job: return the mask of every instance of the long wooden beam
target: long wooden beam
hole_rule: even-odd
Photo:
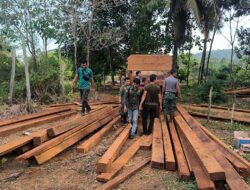
[[[22,121],[32,120],[42,117],[50,115],[57,113],[68,111],[71,109],[69,108],[57,108],[55,109],[54,107],[54,109],[43,111],[31,114],[17,116],[10,119],[2,120],[0,120],[0,127],[1,127],[14,124],[17,123],[24,122]]]
[[[176,161],[174,156],[174,152],[172,147],[172,143],[170,137],[168,126],[166,125],[166,121],[164,119],[163,115],[161,115],[161,122],[163,138],[164,152],[165,156],[165,160],[166,170],[169,171],[175,171],[176,169]]]
[[[151,159],[149,158],[144,159],[142,162],[141,162],[137,164],[129,169],[125,171],[121,174],[108,182],[101,186],[96,189],[98,190],[110,190],[116,187],[121,183],[133,175],[140,170],[149,163]]]
[[[103,173],[107,172],[111,169],[111,165],[112,163],[116,158],[120,151],[122,147],[125,143],[129,135],[131,129],[131,125],[130,124],[125,127],[125,128],[121,133],[116,139],[106,152],[104,154],[98,162],[97,165],[97,171],[101,173]]]
[[[151,160],[151,167],[160,169],[164,169],[165,168],[164,161],[164,150],[163,145],[162,132],[161,123],[159,118],[155,118],[154,122],[153,133],[152,149]]]
[[[6,136],[15,132],[21,131],[26,129],[29,128],[34,127],[50,122],[58,120],[59,118],[63,118],[71,116],[77,113],[75,112],[77,111],[65,111],[67,112],[54,113],[56,114],[46,116],[35,120],[33,122],[32,120],[14,124],[10,126],[1,127],[0,130],[0,136]]]

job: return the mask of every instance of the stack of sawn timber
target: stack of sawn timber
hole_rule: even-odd
[[[182,106],[178,105],[177,107],[178,111],[177,115],[175,118],[175,126],[185,154],[186,159],[188,163],[190,171],[194,174],[199,189],[214,189],[217,187],[226,186],[233,190],[242,189],[240,190],[250,189],[246,182],[242,178],[242,176],[249,176],[250,172],[250,163],[245,160],[227,146],[208,130],[193,118]]]
[[[226,94],[234,94],[239,97],[246,97],[250,96],[250,88],[241,88],[243,89],[231,90],[225,91]]]
[[[128,138],[131,125],[126,126],[113,143],[100,159],[97,165],[98,174],[97,181],[107,182],[100,186],[97,190],[106,190],[114,188],[143,167],[149,162],[148,158],[143,159],[140,163],[121,172],[123,168],[133,157],[140,149],[147,150],[151,150],[151,167],[170,171],[174,171],[177,169],[180,180],[186,180],[193,176],[195,177],[198,189],[204,190],[211,189],[221,189],[228,187],[233,190],[245,190],[250,188],[242,178],[248,176],[250,172],[250,163],[245,160],[234,152],[192,117],[188,113],[184,108],[178,105],[178,111],[176,114],[175,121],[168,124],[167,126],[163,116],[155,119],[153,134],[149,136],[145,136],[137,137],[127,149],[123,153],[121,150]]]
[[[242,109],[235,109],[233,113],[232,114],[232,109],[230,108],[218,106],[211,106],[210,113],[210,118],[212,119],[227,120],[231,120],[231,117],[234,121],[246,123],[250,123],[250,110]],[[208,117],[208,107],[205,105],[183,105],[184,109],[185,107],[191,115],[201,117]]]
[[[119,119],[119,114],[117,106],[101,105],[93,106],[91,112],[83,116],[76,114],[66,120],[61,121],[54,123],[48,127],[44,129],[38,131],[28,136],[23,137],[19,137],[12,141],[8,143],[4,144],[0,146],[0,157],[14,151],[18,151],[18,154],[23,153],[16,158],[18,160],[31,159],[35,159],[38,164],[42,164],[47,161],[54,157],[67,148],[71,146],[79,141],[88,135],[93,133],[102,127],[104,128],[107,126],[114,125]],[[66,109],[67,105],[62,105],[60,106],[55,106],[57,110]],[[48,112],[55,109],[49,109]],[[73,113],[77,113],[75,109]]]

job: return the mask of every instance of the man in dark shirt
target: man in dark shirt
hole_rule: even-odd
[[[162,110],[162,98],[159,86],[155,84],[156,80],[156,76],[157,75],[154,74],[150,75],[150,84],[149,84],[145,87],[143,95],[141,100],[139,109],[142,110],[142,118],[143,130],[143,134],[148,135],[152,133],[152,131],[154,123],[154,119],[156,116],[158,112]],[[150,115],[150,119],[149,126],[147,126],[147,119],[148,115]]]
[[[137,130],[138,124],[139,105],[140,103],[141,90],[139,89],[140,81],[139,79],[135,78],[133,81],[133,85],[130,87],[128,89],[125,94],[125,103],[126,101],[124,108],[125,109],[124,112],[128,111],[128,115],[129,121],[132,125],[130,136],[131,139],[134,138]]]

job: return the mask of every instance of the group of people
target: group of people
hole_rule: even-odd
[[[119,101],[121,120],[121,124],[127,124],[128,122],[132,124],[132,128],[130,134],[130,138],[134,138],[137,134],[138,122],[138,118],[141,113],[142,121],[143,131],[142,135],[147,135],[151,134],[153,129],[154,123],[154,118],[158,117],[163,107],[163,112],[165,117],[168,122],[172,122],[176,106],[176,98],[181,96],[179,84],[176,73],[173,69],[169,76],[164,79],[162,90],[156,82],[157,77],[155,74],[151,74],[148,82],[146,78],[141,78],[141,71],[136,71],[136,75],[131,85],[131,80],[128,76],[124,80],[124,84],[120,87]],[[91,88],[95,90],[94,84],[93,73],[89,67],[85,60],[78,69],[72,83],[74,87],[79,79],[79,86],[80,94],[82,102],[82,110],[81,114],[84,115],[90,111],[91,109],[88,103],[88,97]],[[149,124],[147,123],[148,115],[150,119]]]
[[[121,124],[131,123],[132,127],[130,135],[130,138],[134,138],[137,133],[138,123],[138,119],[139,113],[141,113],[143,130],[142,135],[147,135],[151,134],[153,129],[154,123],[154,118],[157,117],[158,118],[163,106],[163,112],[168,122],[172,122],[174,115],[176,104],[176,99],[178,96],[181,97],[179,84],[176,73],[175,71],[171,71],[169,76],[165,78],[162,90],[156,82],[157,77],[155,74],[151,74],[149,78],[149,83],[144,77],[144,80],[141,80],[141,72],[137,70],[136,75],[131,85],[130,77],[126,77],[124,83],[120,89],[119,101],[120,109],[121,120]],[[149,125],[147,121],[149,115]],[[127,121],[128,116],[128,123]]]

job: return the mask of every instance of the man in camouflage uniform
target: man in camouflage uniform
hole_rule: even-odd
[[[140,84],[140,79],[136,78],[133,81],[133,85],[127,89],[125,96],[125,105],[124,109],[126,112],[126,110],[128,111],[128,115],[129,121],[132,125],[132,128],[130,133],[130,137],[131,139],[135,137],[138,125],[138,119],[139,109],[140,99],[142,94],[142,90],[139,88]]]
[[[127,124],[127,111],[124,111],[125,99],[125,95],[127,90],[130,86],[130,79],[131,78],[127,77],[125,79],[125,84],[122,85],[120,89],[119,98],[119,102],[120,110],[119,110],[121,118],[121,124],[123,125]]]
[[[176,108],[176,101],[177,97],[181,97],[179,83],[177,77],[176,79],[177,75],[176,71],[172,70],[170,73],[170,77],[169,75],[165,80],[163,84],[163,90],[164,102],[163,100],[164,116],[166,117],[167,121],[172,122],[174,117],[174,115]],[[170,117],[169,119],[167,116],[168,114]]]

